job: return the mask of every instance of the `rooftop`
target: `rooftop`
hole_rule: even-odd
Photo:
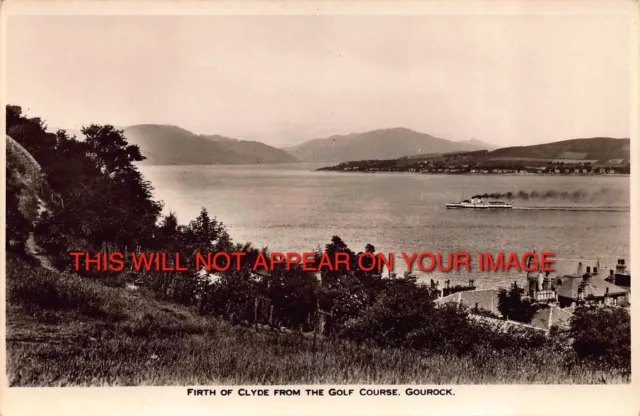
[[[484,289],[482,290],[474,290],[458,292],[436,300],[436,304],[443,304],[451,302],[455,303],[462,304],[469,308],[476,308],[476,304],[478,308],[494,313],[501,314],[498,310],[498,296],[499,290],[495,289]]]
[[[570,324],[573,314],[559,307],[551,305],[542,309],[538,310],[532,319],[531,325],[538,328],[548,330],[553,326],[557,326],[561,328],[568,328]]]
[[[591,276],[586,282],[582,276],[570,275],[566,275],[555,279],[555,289],[558,295],[562,297],[574,299],[578,299],[579,288],[582,287],[585,298],[592,297],[603,297],[607,294],[612,295],[622,295],[628,292],[626,289],[605,281],[603,277],[599,275]]]

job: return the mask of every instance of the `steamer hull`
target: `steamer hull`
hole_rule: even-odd
[[[446,204],[446,209],[476,209],[497,210],[512,209],[512,205],[501,201],[495,201],[485,202],[480,198],[471,198],[473,199],[463,201],[456,203],[450,203]]]

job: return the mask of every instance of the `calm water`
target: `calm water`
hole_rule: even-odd
[[[165,210],[175,211],[181,223],[186,223],[197,216],[201,208],[205,207],[226,225],[234,241],[249,241],[260,247],[267,246],[274,251],[309,251],[328,244],[333,235],[338,235],[355,251],[363,250],[367,243],[373,244],[378,252],[439,252],[463,251],[471,253],[485,252],[514,251],[520,254],[532,249],[556,252],[557,270],[571,272],[579,260],[594,262],[600,258],[601,267],[609,269],[619,257],[629,260],[630,242],[629,177],[465,176],[454,176],[389,173],[366,174],[357,173],[313,172],[316,165],[298,165],[244,166],[142,166],[141,171],[154,186],[156,198],[165,201]],[[445,203],[458,201],[475,193],[516,192],[521,190],[545,192],[549,190],[574,192],[581,191],[579,199],[557,198],[513,199],[514,207],[533,208],[491,212],[483,210],[446,210]],[[475,272],[424,273],[423,277],[464,283],[472,276],[478,286],[486,288],[504,285],[514,280],[523,280],[523,273],[480,273]],[[536,209],[557,206],[601,208],[607,211],[565,211]],[[398,273],[404,270],[404,262],[398,256],[395,269]]]

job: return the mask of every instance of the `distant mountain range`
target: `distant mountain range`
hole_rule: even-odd
[[[188,165],[229,164],[269,164],[298,162],[298,160],[283,150],[272,147],[260,142],[239,140],[217,135],[198,135],[180,127],[169,125],[144,124],[125,127],[124,133],[130,143],[138,145],[142,153],[147,159],[141,163],[152,165]]]
[[[281,149],[256,141],[240,140],[219,135],[201,135],[173,125],[143,124],[122,128],[129,142],[138,145],[146,159],[142,164],[155,165],[261,164],[267,164],[305,162],[336,163],[365,160],[390,160],[404,158],[416,159],[436,154],[443,154],[473,152],[469,157],[479,160],[536,159],[548,161],[558,159],[594,161],[599,160],[630,159],[630,140],[601,137],[575,139],[538,145],[499,148],[476,139],[455,142],[405,128],[378,129],[367,132],[333,136],[311,140],[298,145]],[[82,135],[78,130],[68,129],[69,133],[82,139]]]
[[[338,163],[347,161],[377,159],[392,159],[417,154],[440,153],[456,151],[470,151],[494,148],[492,146],[475,139],[462,142],[456,142],[436,137],[405,128],[389,128],[345,135],[335,135],[327,138],[315,139],[295,146],[284,148],[297,159],[307,162],[321,162]]]

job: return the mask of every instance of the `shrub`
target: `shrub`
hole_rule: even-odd
[[[353,340],[379,345],[396,346],[409,346],[408,335],[417,329],[427,327],[434,316],[433,291],[428,285],[417,284],[413,275],[407,278],[386,280],[386,285],[381,291],[372,305],[362,310],[357,317],[346,321],[341,330],[341,335]]]
[[[627,310],[615,307],[581,307],[576,310],[571,322],[570,333],[574,340],[572,345],[579,358],[592,362],[606,365],[629,372],[631,359],[630,324],[630,315]]]

